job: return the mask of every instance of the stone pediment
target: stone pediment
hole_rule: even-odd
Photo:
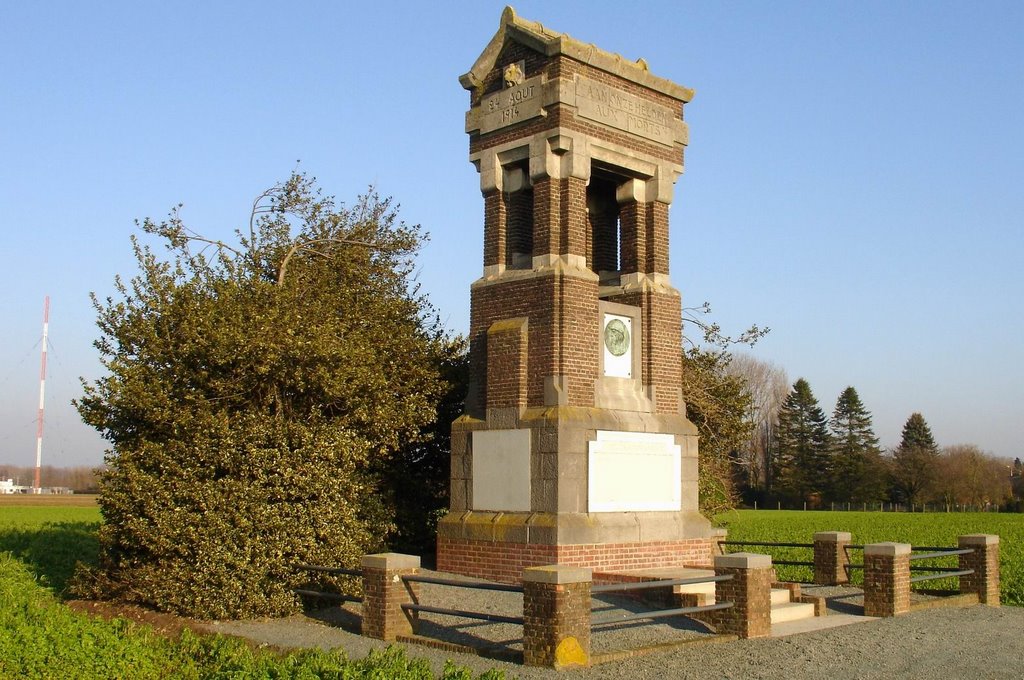
[[[563,55],[674,98],[683,102],[690,102],[695,91],[651,74],[645,59],[631,60],[545,27],[540,23],[527,20],[518,16],[510,5],[502,13],[499,29],[469,71],[460,77],[460,82],[465,89],[472,91],[482,87],[487,76],[495,66],[501,52],[508,41],[514,41],[549,57]]]

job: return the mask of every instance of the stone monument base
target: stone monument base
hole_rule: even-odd
[[[621,571],[667,567],[710,567],[724,531],[708,527],[696,537],[657,540],[638,540],[642,527],[678,525],[681,513],[667,513],[661,518],[651,518],[649,513],[615,513],[612,517],[580,514],[557,516],[551,513],[504,513],[470,511],[443,517],[438,527],[437,570],[506,583],[521,582],[523,568],[556,564],[591,568],[597,571]],[[586,542],[587,536],[596,533],[608,534],[611,528],[616,542]],[[579,542],[562,543],[538,542],[558,534],[578,538]],[[706,520],[698,514],[692,520],[693,526],[707,527]]]

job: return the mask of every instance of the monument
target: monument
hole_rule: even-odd
[[[652,74],[643,60],[633,62],[521,18],[506,7],[497,32],[460,84],[471,93],[465,128],[470,137],[470,160],[478,168],[484,207],[483,275],[471,285],[470,343],[471,381],[465,414],[452,425],[451,506],[438,528],[438,569],[508,582],[518,581],[524,567],[560,563],[606,571],[708,565],[717,533],[698,511],[697,430],[687,418],[681,394],[681,300],[669,277],[669,210],[689,135],[681,114],[693,91]]]

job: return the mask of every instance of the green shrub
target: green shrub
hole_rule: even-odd
[[[417,227],[402,225],[391,202],[370,193],[349,209],[320,194],[311,178],[296,174],[257,199],[248,231],[233,245],[195,237],[174,212],[167,223],[143,222],[143,231],[162,240],[172,255],[166,260],[136,242],[139,275],[127,284],[118,281],[118,298],[95,302],[101,336],[96,343],[108,374],[88,386],[77,406],[84,419],[113,444],[101,482],[100,568],[80,572],[75,591],[84,596],[119,599],[198,618],[248,618],[296,612],[299,603],[292,591],[307,578],[296,563],[354,566],[362,554],[380,550],[395,527],[395,503],[404,500],[390,493],[384,478],[397,475],[392,463],[417,465],[417,458],[393,457],[395,450],[421,437],[421,428],[433,421],[444,386],[438,365],[448,359],[451,346],[412,281],[415,252],[423,238]]]

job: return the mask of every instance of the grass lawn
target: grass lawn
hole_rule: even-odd
[[[348,660],[343,653],[311,650],[284,655],[253,649],[240,640],[211,635],[197,635],[186,629],[175,640],[162,637],[148,627],[120,619],[106,621],[73,611],[59,600],[77,561],[95,562],[98,548],[96,533],[102,518],[93,498],[84,503],[81,497],[0,497],[0,678],[212,678],[390,678],[425,680],[436,677],[425,660],[407,658],[400,647],[392,647],[357,661]],[[449,663],[440,676],[446,680],[470,680],[471,672]],[[482,676],[496,680],[504,675],[493,671]],[[56,498],[73,500],[67,503],[54,503]]]
[[[958,535],[981,533],[1000,535],[1001,598],[1004,604],[1024,606],[1024,514],[1004,513],[902,513],[878,512],[739,510],[718,516],[718,522],[728,529],[728,540],[811,543],[816,531],[846,531],[851,533],[854,545],[890,541],[908,543],[915,546],[956,546]],[[769,550],[775,559],[811,560],[811,550],[729,546],[730,551],[764,552]],[[809,581],[812,575],[808,568],[779,566],[779,576],[788,580]],[[946,581],[926,582],[925,587],[947,587],[951,584]],[[955,557],[928,564],[955,566]],[[853,562],[861,562],[861,553],[857,551],[850,556]]]

